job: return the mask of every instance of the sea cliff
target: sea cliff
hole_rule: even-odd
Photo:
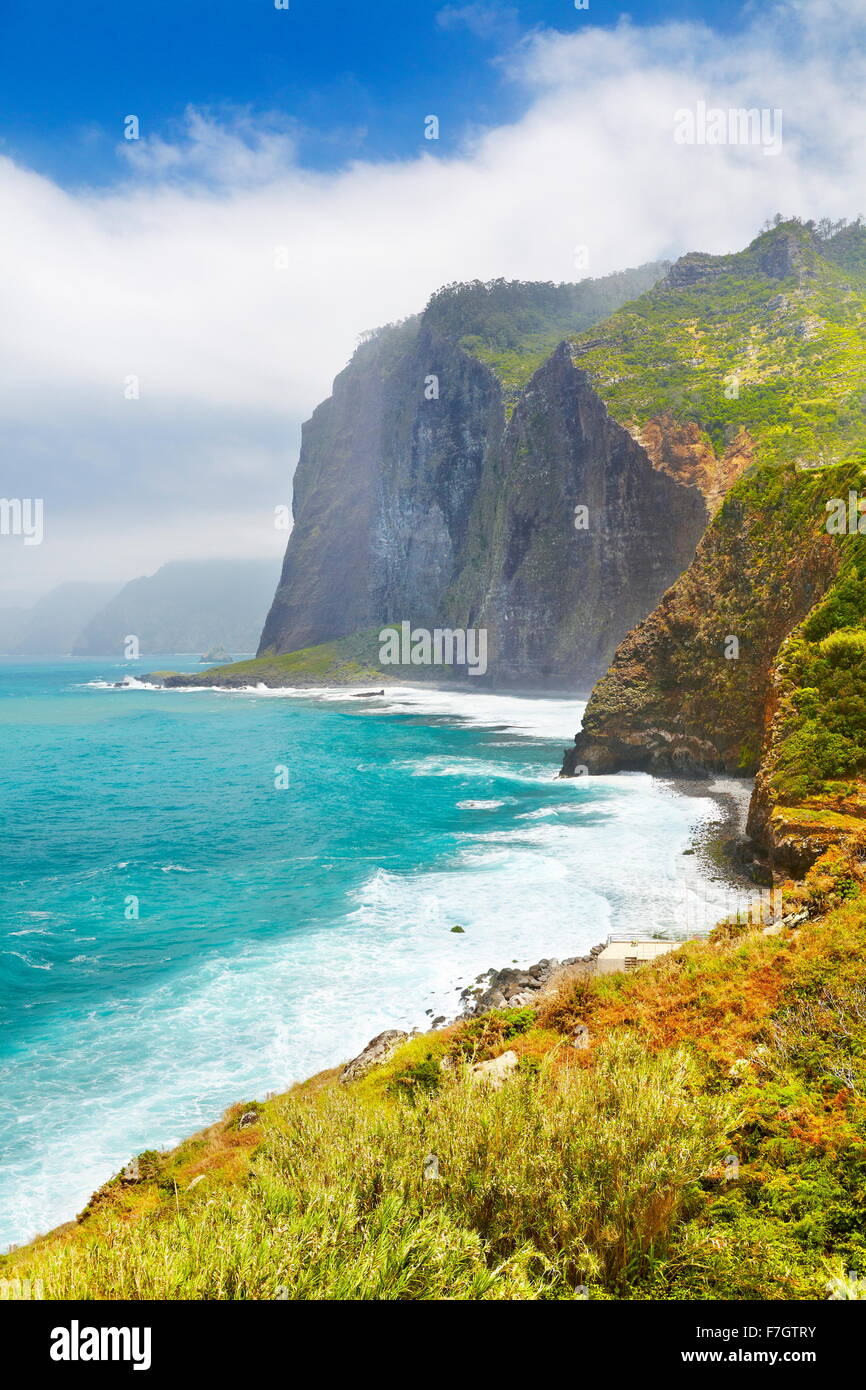
[[[486,684],[586,689],[608,664],[617,643],[649,609],[690,560],[722,483],[699,465],[686,465],[655,436],[645,445],[611,417],[590,378],[572,356],[569,336],[660,278],[660,265],[570,287],[494,283],[450,287],[434,297],[421,317],[382,330],[362,345],[305,428],[295,482],[294,525],[276,595],[262,634],[259,655],[265,659],[317,646],[393,622],[487,631],[489,656]]]
[[[765,234],[737,257],[687,257],[675,266],[645,315],[644,357],[656,362],[652,339],[664,344],[664,371],[625,358],[615,316],[606,342],[581,357],[611,411],[646,437],[646,415],[672,409],[676,395],[716,450],[748,434],[750,465],[732,482],[689,566],[648,616],[627,635],[592,694],[581,729],[563,762],[563,774],[639,769],[690,777],[721,770],[757,774],[748,830],[777,870],[803,872],[834,840],[858,833],[862,822],[866,735],[864,632],[866,617],[866,558],[859,522],[866,428],[866,273],[863,268],[866,231],[860,223],[820,238],[809,225],[792,222]],[[623,332],[632,313],[621,311]]]

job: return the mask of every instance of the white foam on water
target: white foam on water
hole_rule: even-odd
[[[148,690],[153,691],[165,689],[157,683],[148,682],[132,676],[125,676],[122,681],[117,682],[102,680],[95,680],[82,683],[76,688],[127,691],[137,691]],[[195,686],[188,689],[195,689]]]
[[[363,711],[370,714],[411,714],[453,718],[457,721],[504,730],[525,736],[569,741],[580,727],[587,701],[562,697],[537,697],[421,687],[391,687],[386,688],[385,695],[369,700],[369,708]],[[342,697],[331,691],[325,698],[338,699]]]
[[[526,784],[537,784],[541,778],[548,781],[553,781],[553,773],[550,763],[540,764],[536,762],[523,764],[495,762],[470,755],[463,757],[452,755],[431,755],[420,759],[411,759],[396,765],[413,777],[450,777],[506,780]]]
[[[434,686],[387,686],[383,695],[370,694],[366,686],[316,687],[268,687],[260,683],[229,689],[213,686],[177,686],[169,688],[127,677],[122,685],[104,681],[87,682],[91,687],[121,691],[162,690],[171,695],[207,691],[229,697],[241,695],[275,699],[305,699],[325,703],[345,704],[352,712],[363,715],[406,714],[451,718],[458,722],[480,725],[543,739],[569,740],[580,727],[586,701],[569,697],[526,696],[439,688]]]
[[[450,859],[429,869],[395,872],[373,863],[341,916],[282,938],[249,941],[238,955],[217,954],[150,989],[65,1023],[62,1049],[51,1036],[35,1036],[26,1063],[52,1079],[39,1090],[38,1112],[17,1117],[53,1137],[47,1155],[22,1142],[6,1172],[4,1236],[20,1240],[71,1217],[95,1189],[142,1149],[171,1146],[217,1118],[227,1104],[264,1095],[349,1058],[386,1027],[424,1027],[438,1014],[451,1018],[460,1010],[459,992],[490,968],[583,954],[613,931],[668,929],[673,933],[704,931],[747,896],[703,878],[696,857],[682,857],[700,822],[718,818],[718,805],[709,796],[686,797],[642,774],[554,782],[549,761],[522,764],[434,756],[405,764],[413,776],[511,777],[543,786],[558,802],[485,832],[484,819],[468,816]],[[392,714],[408,695],[413,711],[503,726],[529,738],[576,726],[576,701],[391,689],[378,708]],[[81,1084],[80,1057],[99,1057],[99,1086]],[[462,809],[496,809],[507,817],[511,800],[458,802]]]
[[[503,806],[507,803],[502,800],[465,800],[456,803],[457,809],[468,810],[479,810],[496,809]]]

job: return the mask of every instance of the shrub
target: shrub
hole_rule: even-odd
[[[788,737],[781,746],[778,761],[777,785],[781,794],[789,800],[819,792],[828,779],[837,779],[857,769],[864,756],[864,751],[856,742],[840,733],[831,732],[819,719],[806,719],[798,730]]]
[[[578,975],[565,983],[550,1000],[544,1003],[538,1012],[538,1021],[541,1027],[551,1028],[564,1035],[572,1034],[578,1024],[585,1023],[591,1014],[596,997],[595,985],[592,977],[588,975]]]
[[[698,1094],[692,1064],[682,1051],[652,1056],[632,1038],[602,1043],[591,1068],[574,1066],[513,1078],[499,1091],[475,1086],[463,1068],[455,1070],[416,1106],[359,1105],[351,1089],[335,1087],[287,1101],[247,1184],[194,1198],[194,1210],[170,1204],[128,1226],[97,1228],[86,1238],[37,1251],[32,1264],[45,1279],[47,1297],[370,1299],[573,1298],[576,1283],[620,1287],[643,1267],[651,1249],[664,1250],[673,1224],[688,1207],[703,1171],[723,1153],[728,1103]],[[425,1158],[438,1157],[439,1179],[424,1177]]]
[[[493,1009],[463,1025],[450,1041],[449,1054],[452,1058],[475,1061],[484,1060],[494,1055],[502,1044],[528,1031],[536,1021],[535,1010],[529,1007],[515,1009]]]
[[[416,1063],[411,1063],[391,1078],[388,1089],[391,1094],[398,1094],[414,1103],[418,1093],[428,1094],[438,1089],[442,1076],[440,1062],[434,1058],[432,1052],[428,1052],[424,1059]]]
[[[819,642],[820,653],[835,663],[854,660],[859,662],[866,654],[866,630],[859,628],[842,628],[832,632]]]

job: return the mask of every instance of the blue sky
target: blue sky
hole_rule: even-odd
[[[140,117],[142,134],[171,138],[189,105],[215,113],[239,108],[254,116],[286,123],[296,134],[299,161],[309,168],[336,168],[353,158],[401,159],[419,150],[421,117],[435,111],[442,125],[436,153],[447,157],[472,127],[495,125],[519,117],[531,98],[504,75],[496,55],[541,25],[568,35],[588,26],[611,27],[627,14],[637,26],[697,18],[726,33],[742,24],[742,5],[681,0],[634,0],[624,7],[611,0],[591,0],[588,11],[576,11],[572,0],[478,0],[474,3],[412,0],[292,0],[288,11],[276,11],[272,0],[26,0],[2,0],[0,18],[0,150],[65,185],[106,184],[127,172],[118,152],[122,118],[132,112]]]

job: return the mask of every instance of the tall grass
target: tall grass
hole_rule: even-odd
[[[441,1087],[413,1104],[362,1102],[352,1088],[330,1087],[314,1095],[285,1098],[256,1157],[251,1181],[207,1195],[201,1184],[178,1211],[170,1204],[127,1225],[97,1212],[86,1241],[55,1242],[28,1253],[28,1275],[43,1278],[47,1298],[456,1299],[574,1298],[576,1288],[598,1281],[608,1295],[663,1243],[703,1172],[721,1156],[730,1102],[700,1094],[685,1052],[650,1054],[633,1038],[614,1038],[599,1046],[593,1067],[581,1066],[561,1048],[550,1055],[538,1075],[516,1075],[499,1092],[473,1085],[463,1068],[444,1074]],[[438,1157],[439,1179],[424,1178],[424,1161],[431,1152]]]
[[[786,904],[808,908],[810,919],[769,938],[756,926],[689,945],[636,973],[568,984],[527,1023],[523,1010],[500,1010],[466,1025],[406,1041],[390,1061],[348,1087],[326,1072],[283,1097],[233,1106],[222,1120],[167,1154],[139,1155],[140,1182],[112,1179],[93,1197],[81,1221],[0,1259],[0,1279],[41,1281],[45,1298],[382,1299],[571,1299],[588,1287],[589,1298],[770,1300],[832,1298],[828,1270],[866,1268],[866,846],[854,838],[822,855],[801,886],[786,885]],[[518,1069],[497,1092],[469,1080],[470,1064],[507,1047],[518,1053]],[[588,1022],[593,1045],[580,1053],[569,1045],[577,1021]],[[239,1117],[253,1107],[256,1125],[240,1127]]]

